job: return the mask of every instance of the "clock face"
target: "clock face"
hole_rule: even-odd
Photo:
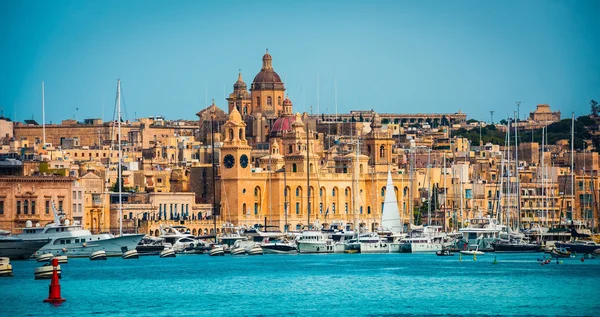
[[[231,155],[229,154],[225,156],[223,160],[224,166],[227,168],[231,168],[233,167],[235,162],[235,158]]]
[[[246,168],[248,165],[248,159],[247,155],[243,154],[242,156],[241,154],[240,160],[240,164],[242,168]]]

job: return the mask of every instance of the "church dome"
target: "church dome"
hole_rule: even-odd
[[[251,90],[284,90],[284,85],[280,77],[274,70],[272,66],[272,58],[267,49],[266,53],[263,57],[263,65],[261,70],[255,77],[251,86]]]
[[[292,126],[295,121],[295,117],[292,115],[286,115],[288,116],[284,116],[280,117],[274,122],[270,132],[270,136],[273,137],[280,137],[284,134],[288,132],[292,131]]]

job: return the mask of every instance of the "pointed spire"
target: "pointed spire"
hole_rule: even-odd
[[[242,76],[241,69],[239,69],[238,78],[238,82],[243,82]]]

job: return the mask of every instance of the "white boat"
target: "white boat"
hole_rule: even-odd
[[[7,257],[0,257],[0,277],[8,277],[13,276],[13,273],[12,266],[10,263],[10,259]]]
[[[190,229],[184,226],[169,226],[163,228],[161,224],[159,227],[161,234],[159,238],[163,239],[165,243],[172,245],[173,250],[177,253],[195,253],[197,246],[202,243],[200,240],[196,239],[196,237],[190,233]]]
[[[107,259],[106,252],[102,250],[101,250],[93,252],[90,256],[90,260],[105,260]]]
[[[138,259],[139,257],[139,255],[136,249],[132,249],[134,250],[129,250],[123,253],[122,258],[125,259]]]
[[[361,253],[389,253],[389,247],[388,243],[384,240],[376,233],[363,233],[356,239],[349,241],[348,245],[349,251],[355,251]]]
[[[46,264],[46,265],[40,267],[36,267],[34,270],[34,278],[37,279],[51,279],[53,274],[54,267],[50,264]],[[61,268],[59,264],[57,267],[57,272],[59,279],[61,276]]]
[[[467,227],[459,229],[459,233],[462,234],[462,240],[463,246],[455,245],[455,248],[460,249],[465,249],[468,245],[477,244],[480,249],[493,249],[492,243],[497,241],[500,237],[501,232],[505,231],[505,226],[500,224],[497,219],[480,217],[478,218],[473,218],[469,220]]]
[[[263,255],[263,250],[259,244],[255,244],[254,246],[247,250],[247,254],[250,255]]]
[[[479,251],[479,245],[478,244],[474,245],[470,245],[468,250],[461,250],[460,253],[466,255],[485,255],[485,252],[481,251]],[[471,249],[474,247],[476,249]]]
[[[413,225],[413,229],[408,236],[400,240],[401,246],[400,252],[414,253],[425,252],[437,252],[442,250],[444,237],[441,226],[426,226],[424,227],[420,226],[414,227]]]
[[[163,250],[162,250],[159,255],[160,258],[176,257],[176,252],[171,248],[167,248]]]
[[[36,256],[36,261],[39,262],[48,262],[55,256],[51,253],[41,253]]]
[[[246,250],[244,248],[240,247],[234,247],[230,250],[230,254],[233,255],[246,255]]]
[[[100,250],[105,251],[107,256],[120,256],[125,250],[134,250],[144,235],[141,234],[124,235],[117,237],[107,233],[99,234],[93,234],[88,230],[84,230],[78,225],[70,225],[69,220],[65,219],[63,214],[58,212],[52,202],[52,208],[54,215],[54,222],[49,224],[44,227],[31,227],[31,222],[27,221],[27,227],[21,230],[23,232],[15,237],[28,241],[33,240],[45,240],[50,241],[35,253],[36,258],[43,254],[51,253],[55,256],[64,255],[71,257],[88,257],[94,252]]]
[[[225,254],[224,247],[220,245],[213,245],[209,252],[209,256],[222,256]]]
[[[65,255],[61,255],[63,256],[54,256],[50,261],[51,264],[52,260],[53,259],[57,259],[58,263],[61,264],[67,264],[68,262],[68,257]]]
[[[334,253],[334,244],[332,239],[322,232],[313,230],[308,230],[302,232],[300,236],[297,239],[297,245],[300,253]]]

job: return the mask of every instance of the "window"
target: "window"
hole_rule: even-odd
[[[288,147],[288,154],[291,154],[293,151],[293,147],[294,146],[290,145]]]
[[[258,95],[256,100],[257,106],[261,107],[259,106],[261,106],[261,102],[260,95],[259,97]]]
[[[247,210],[246,211],[247,207],[246,203],[243,203],[242,208],[242,213],[245,214],[246,214]]]
[[[269,96],[267,98],[267,106],[270,106],[268,107],[272,106],[272,98],[273,97]]]
[[[82,191],[78,191],[78,199],[81,200],[82,198]]]
[[[73,203],[72,212],[77,212],[77,204]]]
[[[281,97],[279,97],[281,96],[277,97],[279,107],[280,105],[281,107]]]
[[[157,178],[157,183],[162,183],[162,178]]]
[[[345,191],[345,196],[348,197],[349,195],[349,188],[346,188]]]
[[[50,210],[50,202],[51,201],[47,200],[45,202],[45,213],[48,214],[49,214]]]
[[[332,203],[332,214],[335,214],[336,210],[336,203]]]
[[[348,203],[345,203],[344,207],[346,215],[347,213],[348,215],[349,208],[348,207]]]
[[[363,206],[360,206],[360,214],[363,214]]]
[[[24,214],[28,214],[28,210],[29,202],[28,200],[25,200],[23,204],[23,212]]]
[[[63,211],[63,202],[61,199],[59,202],[59,206],[58,204],[59,208],[58,207],[59,211]]]
[[[292,166],[292,172],[297,172],[297,166],[295,162]]]
[[[296,213],[297,215],[300,214],[300,203],[298,202],[296,202],[295,207]]]
[[[320,188],[320,197],[324,196],[323,195],[323,188]]]
[[[299,197],[300,195],[301,188],[299,187],[297,187],[296,190],[296,197]]]
[[[257,215],[258,215],[258,203],[254,203],[254,214]]]
[[[332,196],[335,197],[336,195],[336,188],[333,188],[332,191]]]
[[[323,214],[323,203],[319,203],[319,213],[322,214]]]
[[[33,200],[31,202],[31,214],[34,215],[35,215],[36,202],[37,201]]]
[[[77,199],[77,195],[76,197],[77,192],[75,191],[73,191],[72,194],[72,198],[73,200]]]
[[[367,208],[367,214],[371,214],[371,208],[369,205]]]
[[[385,195],[385,187],[382,187],[381,192],[381,196],[384,197]]]
[[[0,215],[3,215],[4,213],[4,201],[0,201]]]

